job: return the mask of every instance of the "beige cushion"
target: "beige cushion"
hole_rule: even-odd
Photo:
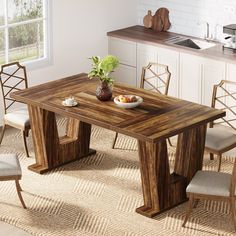
[[[15,176],[13,175],[21,176],[22,173],[21,170],[20,164],[18,158],[16,154],[0,154],[0,175],[1,177],[10,176]]]
[[[207,131],[206,136],[206,140],[205,147],[218,151],[230,146],[235,143],[236,143],[236,133],[234,133],[231,131],[227,129],[222,130],[224,129],[217,127],[213,127],[215,128],[208,128]]]
[[[10,113],[5,114],[4,118],[5,120],[10,122],[21,126],[24,127],[30,124],[29,116],[27,107],[23,108],[21,108],[17,110],[9,112]]]
[[[229,196],[230,192],[230,187],[231,175],[226,173],[210,171],[198,171],[193,178],[189,184],[186,190],[186,192],[191,193],[195,193],[207,195],[224,196]]]

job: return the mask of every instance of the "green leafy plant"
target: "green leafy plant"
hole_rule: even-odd
[[[94,56],[91,58],[90,58],[92,61],[92,68],[88,75],[89,79],[95,78],[96,77],[100,79],[100,81],[107,82],[108,84],[112,84],[114,81],[114,80],[110,75],[119,64],[119,62],[118,58],[112,55],[108,55],[101,59],[99,56]]]

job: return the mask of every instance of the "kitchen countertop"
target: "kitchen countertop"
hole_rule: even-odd
[[[236,63],[236,53],[234,53],[230,50],[227,49],[225,50],[222,49],[223,44],[218,42],[212,42],[216,44],[216,45],[210,48],[201,50],[189,48],[165,42],[175,36],[200,40],[204,40],[203,39],[185,35],[183,35],[171,32],[157,32],[150,29],[145,28],[144,26],[137,25],[134,26],[109,32],[106,34],[109,36],[115,37],[132,41],[154,45],[160,45],[163,47],[187,53],[193,54],[198,56],[205,57],[225,61],[232,63]]]

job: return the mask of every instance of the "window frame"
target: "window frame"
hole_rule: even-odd
[[[9,60],[9,28],[12,27],[37,22],[43,22],[44,28],[44,56],[41,58],[34,59],[21,62],[21,64],[27,66],[27,69],[37,69],[45,66],[51,64],[51,40],[50,19],[51,1],[49,0],[42,0],[44,5],[43,12],[43,16],[36,19],[25,20],[20,22],[9,23],[7,19],[8,19],[8,0],[4,0],[5,4],[4,11],[4,15],[5,21],[3,25],[0,28],[4,30],[5,52],[5,63],[10,63]]]

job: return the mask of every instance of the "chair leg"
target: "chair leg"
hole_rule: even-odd
[[[116,148],[115,147],[116,142],[118,137],[118,133],[116,132],[114,141],[113,142],[112,149]]]
[[[235,206],[235,199],[233,196],[230,201],[231,211],[233,223],[235,231],[236,231],[236,214],[235,209],[236,211]]]
[[[25,130],[25,136],[28,137],[29,137],[29,129]]]
[[[2,129],[0,139],[0,145],[1,145],[5,132],[6,127],[5,123],[2,127]]]
[[[187,221],[188,220],[193,208],[194,199],[193,194],[190,194],[189,199],[188,207],[185,217],[184,221],[182,225],[182,227],[185,227],[185,225]]]
[[[168,142],[171,147],[173,147],[173,143],[172,145],[170,138],[168,138]]]
[[[22,131],[23,143],[25,151],[27,157],[29,157],[28,149],[26,139],[26,133],[23,129]]]
[[[210,160],[214,160],[214,154],[212,153],[210,153]]]
[[[196,199],[193,204],[193,208],[196,208],[199,202],[199,199]]]
[[[19,180],[15,180],[17,192],[19,198],[24,209],[25,208],[26,210],[26,206],[22,197],[21,192],[22,190],[19,183]]]
[[[218,167],[217,171],[220,172],[222,159],[222,155],[220,154],[218,157]]]

